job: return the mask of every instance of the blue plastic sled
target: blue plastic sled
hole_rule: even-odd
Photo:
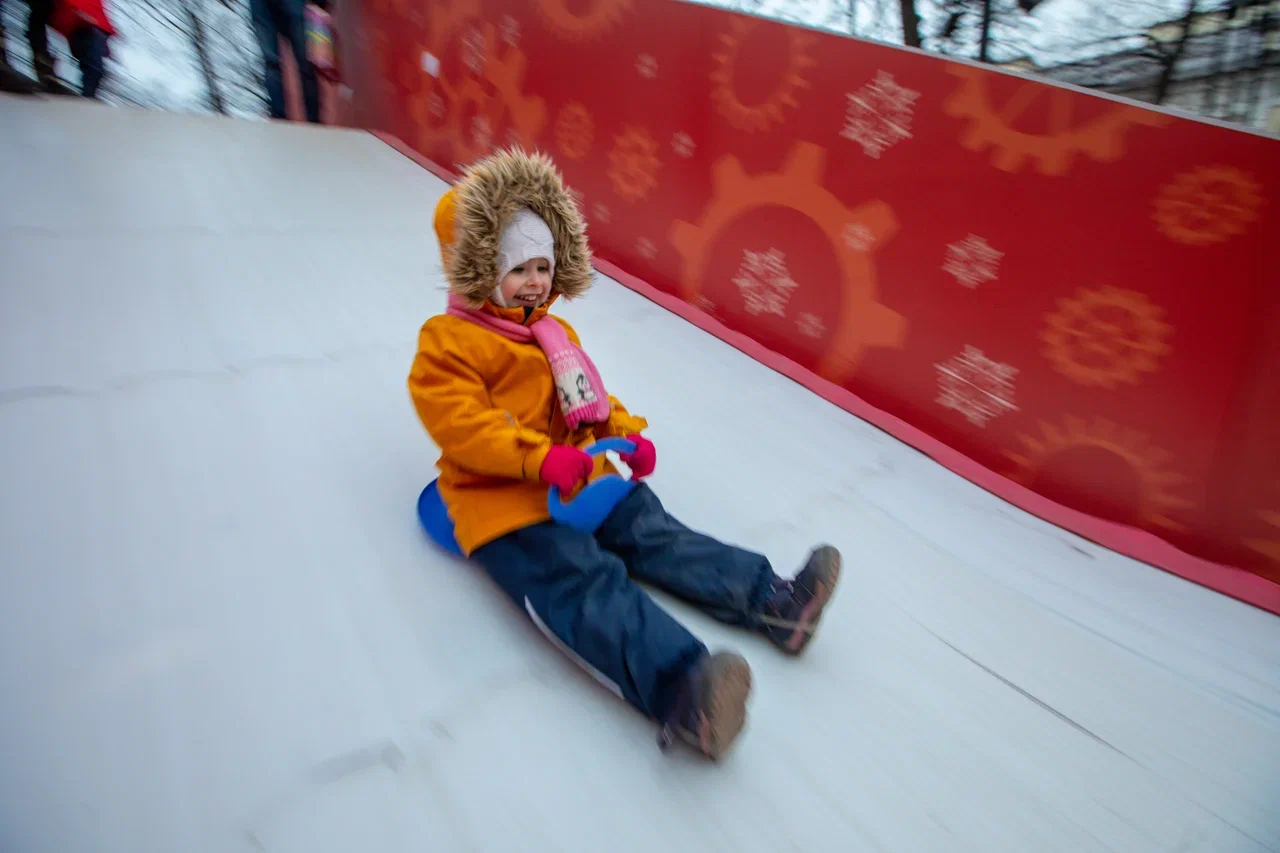
[[[558,488],[551,486],[548,495],[548,507],[553,521],[593,534],[616,506],[634,487],[635,483],[616,474],[609,474],[596,479],[583,488],[573,500],[566,502],[561,500]],[[463,556],[455,538],[454,525],[439,494],[437,481],[433,480],[421,493],[416,506],[419,518],[429,537],[445,550],[458,556]],[[621,438],[606,438],[585,449],[592,456],[609,451],[628,453],[635,451],[635,443]]]

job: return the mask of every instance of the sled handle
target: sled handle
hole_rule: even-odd
[[[613,509],[630,491],[633,485],[631,481],[615,474],[599,478],[587,484],[573,500],[566,502],[562,500],[558,487],[551,486],[548,493],[548,506],[550,514],[556,522],[584,530],[594,531]],[[585,452],[592,456],[611,451],[630,453],[636,451],[636,443],[624,438],[610,437],[599,441],[586,448]]]
[[[626,438],[614,437],[610,437],[601,440],[584,449],[588,454],[594,456],[605,452],[612,451],[623,453],[633,453],[636,449],[636,444]]]

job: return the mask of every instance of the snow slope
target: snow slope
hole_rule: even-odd
[[[419,530],[413,502],[433,473],[434,448],[414,417],[404,384],[420,323],[443,304],[430,215],[444,184],[364,132],[113,110],[93,103],[0,99],[0,258],[0,521],[4,586],[0,601],[0,850],[324,853],[328,851],[949,851],[1201,851],[1251,853],[1280,850],[1280,619],[1100,548],[1018,511],[619,285],[602,278],[589,299],[563,307],[618,396],[650,419],[660,461],[652,484],[684,521],[767,552],[787,574],[818,539],[840,545],[850,568],[819,639],[799,661],[659,596],[713,645],[739,647],[757,671],[751,722],[733,755],[720,766],[655,748],[653,727],[560,657],[479,572],[436,551]]]

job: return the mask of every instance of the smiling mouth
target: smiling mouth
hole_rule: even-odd
[[[538,301],[539,295],[537,294],[531,294],[533,295],[519,296],[516,297],[517,301],[526,304],[536,305]]]

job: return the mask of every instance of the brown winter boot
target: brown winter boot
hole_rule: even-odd
[[[742,730],[746,719],[746,702],[751,689],[752,677],[749,665],[741,655],[733,652],[720,652],[701,658],[686,674],[677,688],[675,701],[659,733],[658,743],[665,752],[677,738],[713,760],[718,760],[724,755]]]
[[[792,655],[798,655],[805,649],[815,634],[825,608],[834,593],[840,575],[841,559],[839,551],[831,545],[823,545],[813,550],[802,570],[790,581],[775,580],[774,590],[765,603],[760,620],[760,630],[780,648]]]

